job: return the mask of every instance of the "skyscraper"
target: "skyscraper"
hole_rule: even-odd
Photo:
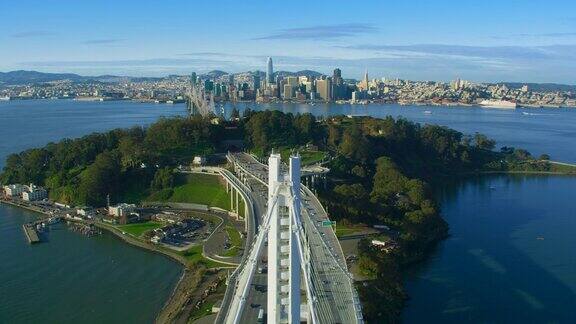
[[[338,68],[336,68],[333,73],[332,82],[332,99],[339,100],[344,98],[345,96],[346,88],[344,84],[344,82],[341,75],[341,70]]]
[[[268,85],[273,84],[274,80],[273,79],[273,62],[271,57],[268,57],[267,65],[266,80]]]
[[[316,86],[318,94],[322,100],[327,101],[331,101],[332,97],[331,92],[332,87],[330,78],[325,78],[327,79],[320,80],[316,80]]]
[[[196,84],[197,80],[197,76],[196,72],[192,72],[191,75],[190,80],[192,84]]]
[[[333,72],[333,82],[338,85],[342,83],[341,70],[339,68],[335,68]]]
[[[253,75],[253,81],[254,87],[253,87],[255,91],[259,89],[260,89],[260,76],[259,72],[255,72]]]
[[[362,90],[366,90],[366,91],[370,90],[369,87],[370,86],[368,76],[368,71],[366,70],[364,77],[364,79],[360,82],[359,89]]]

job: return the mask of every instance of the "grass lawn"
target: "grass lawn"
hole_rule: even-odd
[[[160,222],[149,221],[147,222],[139,223],[135,223],[123,225],[117,225],[116,227],[120,230],[122,231],[130,234],[137,237],[141,237],[145,232],[158,228],[162,227],[164,224]]]
[[[225,227],[226,231],[230,241],[230,248],[224,252],[222,256],[230,257],[235,256],[238,254],[239,250],[242,246],[242,239],[240,233],[233,227],[229,225]]]
[[[226,231],[230,240],[232,246],[240,246],[242,245],[242,241],[241,234],[233,227],[229,225],[230,226],[226,226]]]
[[[550,163],[550,171],[553,172],[567,173],[571,174],[576,173],[576,167],[569,165],[565,165]]]
[[[176,185],[173,189],[167,189],[154,193],[147,198],[148,201],[161,201],[187,203],[195,203],[230,210],[230,196],[226,191],[225,187],[220,181],[219,176],[206,174],[187,174],[185,175],[179,175],[177,180]]]
[[[336,229],[335,233],[338,238],[341,237],[355,234],[356,233],[361,232],[363,228],[362,226],[354,225],[350,225],[342,223],[337,223],[336,225]]]
[[[208,315],[212,314],[212,308],[215,303],[213,302],[205,302],[197,309],[190,313],[189,323],[193,322],[198,319]]]
[[[193,323],[197,320],[205,316],[212,314],[212,308],[214,304],[218,301],[222,300],[223,297],[226,290],[226,285],[222,283],[218,287],[215,292],[211,293],[200,306],[199,308],[192,311],[189,316],[188,323]]]
[[[309,165],[317,163],[324,159],[327,155],[327,152],[321,151],[299,150],[298,152],[301,158],[301,165]],[[283,161],[288,162],[291,152],[293,151],[292,148],[283,148],[280,150]]]
[[[299,154],[301,154],[301,161],[302,165],[308,165],[317,163],[323,160],[327,155],[327,153],[323,151],[303,151]]]
[[[203,257],[202,253],[203,245],[196,245],[184,251],[178,252],[180,255],[184,256],[188,263],[192,265],[202,264],[209,268],[224,267],[228,267],[228,265],[223,264],[213,261],[207,259]]]

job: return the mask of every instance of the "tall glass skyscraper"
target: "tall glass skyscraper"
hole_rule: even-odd
[[[266,80],[268,84],[272,84],[274,82],[273,77],[273,62],[271,57],[268,57],[267,66],[266,76]]]

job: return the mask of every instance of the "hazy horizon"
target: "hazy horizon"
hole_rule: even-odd
[[[361,78],[366,68],[372,77],[446,81],[458,78],[479,82],[526,82],[576,84],[576,3],[564,0],[520,2],[503,2],[492,0],[476,3],[447,0],[432,3],[416,0],[404,3],[384,3],[372,0],[360,7],[332,1],[294,2],[288,7],[282,3],[259,1],[241,4],[235,1],[223,0],[216,7],[211,3],[191,3],[183,1],[130,1],[116,2],[108,0],[92,3],[65,0],[48,3],[36,0],[25,0],[0,6],[0,40],[5,50],[0,52],[0,71],[29,70],[87,75],[120,75],[157,77],[173,74],[203,73],[217,69],[233,73],[265,69],[266,57],[273,56],[276,70],[296,71],[308,69],[328,74],[336,67],[340,68],[345,78]]]

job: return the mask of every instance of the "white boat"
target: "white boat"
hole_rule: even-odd
[[[3,96],[5,97],[0,97],[0,101],[7,101],[11,100],[10,96]]]
[[[427,110],[423,112],[425,113],[423,114],[429,114],[427,115],[432,114],[432,111],[428,110]]]
[[[60,218],[58,217],[51,217],[47,219],[47,224],[51,225],[60,222]]]
[[[503,100],[484,100],[479,103],[479,105],[485,107],[491,108],[508,109],[515,109],[517,106],[516,102],[514,102]]]

